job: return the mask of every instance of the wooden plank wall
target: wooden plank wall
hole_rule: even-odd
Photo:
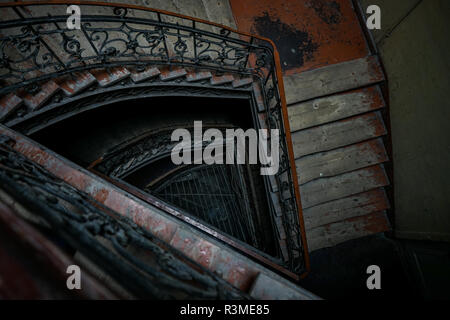
[[[283,70],[289,117],[308,242],[310,251],[338,244],[348,240],[390,230],[386,212],[390,207],[385,189],[390,183],[383,164],[390,160],[383,140],[389,133],[381,113],[387,107],[379,85],[385,80],[378,56],[371,54],[351,0],[338,0],[334,1],[310,0],[294,2],[283,0],[229,0],[237,26],[240,30],[259,34],[273,39],[279,51]]]
[[[338,244],[342,242],[375,233],[386,231],[390,228],[385,212],[390,206],[384,188],[391,183],[386,174],[383,163],[389,160],[382,138],[388,133],[380,112],[386,106],[378,84],[384,80],[377,56],[367,57],[285,77],[287,81],[286,90],[289,102],[288,110],[301,195],[308,241],[310,251]]]

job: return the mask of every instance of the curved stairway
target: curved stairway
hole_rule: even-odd
[[[86,110],[96,103],[101,104],[112,98],[124,99],[123,89],[132,90],[124,95],[130,99],[137,98],[133,90],[141,90],[141,95],[149,87],[183,87],[191,91],[219,90],[239,92],[251,98],[257,111],[258,126],[264,128],[273,125],[274,121],[268,113],[266,103],[275,97],[278,104],[270,106],[270,113],[280,112],[280,98],[277,94],[277,83],[272,69],[266,72],[267,55],[251,53],[248,57],[260,77],[250,77],[239,72],[228,70],[218,72],[211,68],[192,66],[185,67],[169,62],[178,59],[187,59],[176,48],[166,51],[169,63],[162,66],[153,63],[146,67],[131,65],[121,66],[110,53],[116,50],[101,52],[102,59],[111,59],[111,66],[89,68],[84,65],[75,67],[83,71],[59,73],[59,62],[52,66],[58,70],[49,78],[36,61],[37,68],[30,70],[22,82],[11,82],[7,75],[5,81],[7,88],[16,87],[0,98],[0,120],[7,126],[27,135],[38,131],[78,112]],[[133,220],[176,248],[221,276],[235,286],[258,298],[315,298],[270,271],[203,234],[190,234],[192,230],[176,220],[167,219],[160,209],[174,215],[178,215],[159,203],[146,199],[146,194],[139,194],[137,199],[125,194],[110,184],[84,172],[79,168],[3,126],[1,133],[14,139],[18,151],[44,167],[52,173],[121,214],[131,216]],[[294,188],[289,177],[290,169],[286,167],[282,178],[271,181],[273,206],[278,220],[277,227],[281,226],[288,212],[293,211],[292,219],[298,224],[297,209],[293,195]],[[28,36],[37,32],[49,37],[42,44],[53,56],[70,61],[74,56],[79,60],[81,51],[72,52],[73,46],[67,51],[54,51],[60,45],[58,27],[55,22],[56,29],[28,29]],[[302,248],[300,237],[300,226],[283,234],[280,243],[284,242],[284,249],[288,248],[291,237],[297,241],[294,257],[289,249],[285,255],[286,260],[294,270],[303,270],[304,265],[292,265],[293,258],[304,258],[302,250],[306,248],[306,242]],[[22,20],[34,17],[41,19],[43,6],[15,8],[13,15],[18,15]],[[120,22],[123,12],[121,8],[114,8],[115,19]],[[157,207],[142,207],[142,198]],[[15,35],[3,35],[3,41],[9,42]],[[229,35],[217,28],[220,35],[226,39]],[[291,274],[286,270],[280,270],[296,279],[299,274]],[[186,242],[196,242],[195,246],[186,248]],[[235,60],[242,59],[235,47]],[[10,55],[20,59],[21,54],[17,51]],[[264,78],[266,87],[261,86],[261,74]],[[97,13],[112,9],[100,7]],[[71,104],[80,110],[66,109]],[[120,31],[110,31],[120,38]],[[279,288],[273,292],[266,291],[270,288]],[[198,34],[207,34],[211,31],[202,31]],[[93,45],[84,41],[82,46]],[[279,115],[275,122],[283,121]],[[54,6],[58,11],[63,6]],[[254,45],[251,50],[260,50]],[[283,156],[284,161],[288,161],[288,156]],[[39,83],[32,79],[42,79]],[[166,94],[174,94],[169,89]],[[69,39],[65,44],[72,45]],[[267,50],[261,46],[261,52]],[[290,204],[285,207],[283,201]]]
[[[284,69],[284,78],[295,161],[297,168],[308,243],[310,251],[338,244],[349,240],[391,230],[386,212],[391,207],[387,195],[390,191],[389,135],[386,113],[387,102],[383,90],[385,79],[379,60],[369,38],[365,35],[359,22],[355,2],[348,0],[335,1],[338,5],[328,9],[324,6],[313,6],[311,1],[306,1],[288,12],[282,12],[283,4],[267,1],[249,1],[245,3],[231,0],[213,3],[206,1],[151,1],[148,6],[194,16],[270,37],[257,23],[262,21],[287,25],[307,33],[317,44],[319,52],[306,57],[304,66]],[[5,125],[21,128],[23,133],[31,133],[39,128],[20,126],[23,121],[48,111],[44,108],[51,102],[67,99],[76,99],[89,92],[89,88],[113,88],[122,84],[141,84],[147,82],[175,83],[180,82],[227,88],[253,90],[255,96],[259,95],[257,87],[253,87],[251,78],[183,68],[168,70],[156,66],[143,70],[138,70],[131,67],[119,67],[86,71],[69,77],[65,76],[45,83],[38,89],[28,92],[20,90],[2,97],[0,101],[0,118]],[[343,46],[347,41],[355,50],[341,50],[335,59],[320,53],[320,46]],[[280,52],[285,52],[284,44],[275,32],[273,39],[278,45]],[[350,26],[353,32],[347,34],[341,31]],[[320,33],[330,32],[321,38]],[[304,25],[302,19],[311,23]],[[121,1],[132,4],[136,1]],[[292,17],[293,12],[297,13],[296,18]],[[260,122],[265,122],[261,115]]]

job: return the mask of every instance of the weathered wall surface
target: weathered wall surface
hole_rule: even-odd
[[[227,0],[213,0],[215,1],[207,0],[103,0],[103,2],[119,3],[123,3],[142,6],[173,12],[214,22],[234,28],[236,27],[230,8],[229,1]]]
[[[395,192],[395,229],[397,236],[404,238],[440,240],[450,241],[450,131],[448,123],[450,119],[450,104],[448,96],[450,85],[450,57],[449,26],[450,0],[361,0],[363,8],[375,3],[381,8],[382,30],[373,33],[389,78],[390,100],[390,112],[392,131]]]
[[[384,166],[390,161],[383,142],[388,133],[382,114],[386,106],[380,88],[385,79],[377,56],[370,52],[365,35],[353,6],[352,0],[307,0],[301,1],[279,0],[230,0],[231,7],[238,29],[273,39],[279,51],[283,74],[290,126],[296,163],[309,250],[313,251],[358,238],[391,230],[386,213],[390,206],[385,190],[389,188],[390,182]]]

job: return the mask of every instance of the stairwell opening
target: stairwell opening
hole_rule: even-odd
[[[202,120],[204,128],[241,128],[245,130],[253,126],[253,117],[248,100],[231,98],[173,97],[155,97],[147,99],[138,99],[107,105],[78,114],[33,133],[30,137],[65,157],[86,168],[90,166],[96,171],[137,188],[158,198],[198,222],[240,243],[261,255],[272,260],[279,261],[280,252],[275,229],[270,212],[264,181],[260,174],[259,165],[191,165],[177,166],[171,161],[170,151],[174,144],[170,139],[172,131],[178,128],[192,129],[194,121]],[[104,159],[102,163],[92,166],[100,158]]]

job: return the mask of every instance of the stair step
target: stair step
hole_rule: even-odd
[[[106,70],[102,70],[93,72],[93,74],[101,87],[107,87],[120,81],[126,78],[131,74],[129,70],[127,68],[123,67],[117,67],[119,68],[115,68],[109,72]]]
[[[184,69],[176,69],[178,70],[168,71],[162,72],[160,75],[160,79],[163,81],[167,81],[176,79],[187,75],[187,71]]]
[[[308,230],[307,234],[308,248],[310,252],[327,247],[332,247],[336,245],[350,240],[368,236],[374,234],[390,231],[391,227],[387,218],[385,210],[381,212],[377,212],[362,216],[354,217]]]
[[[203,80],[212,78],[212,76],[211,72],[205,71],[201,72],[194,73],[196,72],[194,72],[187,74],[186,78],[188,82],[200,81]]]
[[[304,72],[292,74],[283,78],[285,87],[286,101],[288,105],[332,94],[370,85],[384,80],[383,72],[378,57],[374,56],[369,56],[364,58],[338,63]]]
[[[269,275],[263,273],[259,273],[253,282],[250,290],[249,295],[253,297],[257,297],[261,300],[271,300],[275,297],[280,300],[295,300],[299,299],[303,300],[318,299],[315,295],[311,294],[307,295],[295,291],[293,285],[288,282],[277,281]]]
[[[371,87],[319,98],[296,104],[289,106],[288,113],[291,132],[307,129],[315,126],[322,125],[360,114],[380,109],[385,107],[385,103],[379,86],[373,86]]]
[[[23,97],[23,100],[26,106],[32,111],[36,110],[37,109],[45,103],[53,94],[57,92],[60,88],[54,81],[50,81],[42,85],[41,90],[36,94],[35,95],[27,94]]]
[[[60,86],[63,91],[67,96],[71,97],[75,95],[88,87],[96,81],[96,79],[92,74],[88,72],[83,72],[85,73],[79,73],[75,75],[75,79],[70,79],[61,84]]]
[[[333,223],[377,212],[381,212],[389,209],[390,205],[385,191],[383,188],[379,188],[347,197],[328,202],[303,210],[304,221],[307,232],[312,229]]]
[[[157,76],[161,73],[159,69],[155,67],[150,67],[152,68],[147,68],[147,69],[141,72],[133,72],[131,73],[131,77],[132,81],[136,83],[152,78]]]
[[[232,84],[233,88],[237,88],[245,86],[251,84],[253,81],[254,80],[250,77],[247,78],[237,79],[232,82]]]
[[[350,145],[343,147],[302,157],[296,160],[297,171],[300,172],[298,180],[299,184],[302,185],[316,179],[330,177],[360,169],[370,166],[385,162],[389,160],[387,154],[382,138],[372,140]]]
[[[59,179],[64,181],[81,191],[86,193],[118,214],[131,216],[138,225],[144,228],[156,238],[163,240],[182,253],[201,264],[237,288],[247,292],[258,274],[263,273],[274,281],[266,285],[269,288],[276,285],[286,285],[299,294],[308,294],[304,289],[295,286],[262,265],[255,262],[242,254],[203,232],[198,232],[195,228],[164,212],[146,201],[142,201],[146,196],[138,190],[131,191],[136,196],[130,196],[130,193],[106,181],[95,175],[83,170],[73,163],[37,144],[25,136],[19,136],[15,131],[0,125],[0,134],[6,135],[18,141],[13,148],[27,158],[32,158],[34,162],[55,175]],[[78,179],[72,179],[75,174]],[[36,154],[42,155],[36,158]],[[252,298],[258,299],[257,295]],[[267,297],[272,299],[276,297]]]
[[[383,165],[376,165],[371,167],[366,168],[346,173],[333,177],[314,180],[303,185],[300,189],[303,210],[321,204],[379,188],[389,185],[389,180]]]
[[[231,75],[224,75],[222,76],[212,76],[210,82],[213,85],[221,85],[232,82],[236,79]]]
[[[18,107],[20,106],[23,101],[22,99],[13,93],[10,93],[0,99],[0,120],[4,119],[7,116],[14,110]]]
[[[387,130],[384,124],[381,113],[378,111],[373,113],[365,114],[319,126],[295,132],[292,134],[293,150],[296,159],[308,155],[320,152],[328,151],[353,144],[379,137],[387,134]]]

